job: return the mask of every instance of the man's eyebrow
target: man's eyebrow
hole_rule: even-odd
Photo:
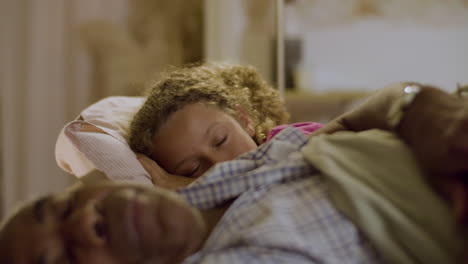
[[[50,202],[51,201],[51,197],[50,195],[42,198],[35,202],[35,203],[33,206],[33,214],[37,222],[42,223],[44,222],[45,212],[45,210],[47,206]]]

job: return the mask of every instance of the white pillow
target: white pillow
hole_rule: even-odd
[[[57,142],[55,151],[57,164],[64,170],[80,178],[90,173],[94,170],[98,170],[104,173],[108,179],[118,181],[125,181],[136,182],[146,184],[152,184],[150,176],[136,158],[135,154],[130,148],[127,142],[128,138],[130,122],[133,116],[143,103],[145,98],[139,97],[121,97],[108,97],[90,106],[84,110],[76,120],[71,122],[64,127],[60,133]]]

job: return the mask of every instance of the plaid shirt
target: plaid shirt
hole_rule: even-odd
[[[233,200],[233,202],[211,234],[204,246],[199,252],[187,259],[184,263],[314,263],[381,263],[379,255],[355,226],[334,208],[328,196],[326,183],[315,168],[307,162],[298,150],[307,143],[307,137],[295,128],[286,128],[269,142],[262,145],[255,150],[242,155],[238,160],[220,163],[189,187],[178,191],[190,204],[201,209],[213,208]]]

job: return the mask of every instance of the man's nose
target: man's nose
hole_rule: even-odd
[[[102,217],[96,209],[94,204],[90,203],[78,209],[75,209],[66,221],[64,222],[63,227],[64,237],[71,242],[83,246],[87,246],[96,247],[104,245],[106,242],[106,235],[104,222]]]

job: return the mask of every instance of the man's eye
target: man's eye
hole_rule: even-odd
[[[71,214],[73,211],[75,203],[76,197],[75,199],[75,194],[66,201],[66,204],[62,214],[62,219],[64,220],[68,218]]]
[[[69,264],[73,264],[77,263],[77,259],[75,254],[68,246],[65,250],[63,258],[64,259],[63,263]]]
[[[220,140],[216,143],[215,147],[219,147],[226,142],[226,141],[228,137],[227,135],[225,136]]]

